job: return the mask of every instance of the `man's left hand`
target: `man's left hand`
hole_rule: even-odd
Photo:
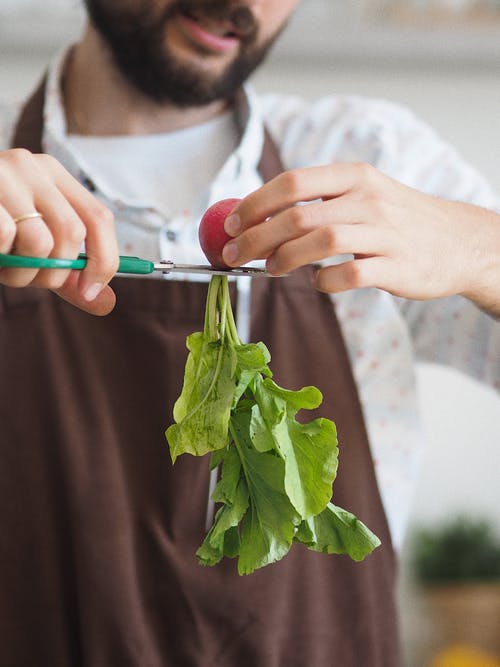
[[[349,261],[319,269],[315,279],[316,289],[332,293],[362,287],[376,287],[402,297],[424,299],[462,294],[495,313],[500,314],[500,215],[473,205],[449,201],[425,194],[398,182],[366,164],[339,163],[331,166],[305,168],[284,172],[242,200],[226,221],[226,231],[236,238],[225,245],[223,257],[230,266],[237,266],[259,258],[267,258],[267,268],[274,275],[284,274],[304,265],[322,261],[337,255],[353,255]]]

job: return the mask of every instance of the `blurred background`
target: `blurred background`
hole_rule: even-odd
[[[458,148],[466,158],[483,172],[500,194],[500,0],[303,0],[283,39],[263,69],[253,79],[258,90],[288,92],[312,98],[337,92],[388,98],[408,106]],[[399,595],[407,667],[484,667],[500,665],[500,403],[499,395],[451,371],[422,365],[418,371],[421,408],[430,438],[413,506],[408,537],[401,556]],[[78,34],[83,20],[79,0],[0,0],[0,101],[21,100],[38,79],[48,59]]]

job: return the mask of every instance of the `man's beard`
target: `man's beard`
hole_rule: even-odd
[[[179,107],[202,106],[219,99],[229,99],[261,62],[276,39],[276,34],[262,44],[257,43],[258,25],[250,9],[234,0],[174,0],[162,14],[154,13],[153,4],[144,1],[141,9],[127,9],[127,3],[110,2],[106,0],[85,0],[90,20],[109,48],[115,64],[126,80],[148,97],[158,103],[169,102]],[[239,52],[234,59],[219,76],[210,75],[199,68],[181,62],[170,52],[165,40],[166,25],[171,18],[179,13],[198,18],[224,19],[232,23],[239,36],[240,42]],[[206,53],[209,59],[213,54]]]

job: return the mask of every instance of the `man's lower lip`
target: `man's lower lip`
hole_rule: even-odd
[[[206,30],[194,20],[184,15],[179,15],[179,20],[183,29],[190,39],[210,50],[223,53],[233,50],[239,45],[239,38],[230,36],[226,37],[216,35]]]

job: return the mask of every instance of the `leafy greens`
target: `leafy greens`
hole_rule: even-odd
[[[216,565],[223,557],[238,558],[238,572],[242,575],[279,560],[287,554],[293,542],[301,543],[311,550],[329,554],[347,554],[358,562],[380,544],[378,538],[353,515],[331,503],[332,489],[338,466],[338,447],[335,423],[322,417],[305,424],[296,421],[297,411],[316,409],[322,402],[321,392],[314,387],[305,387],[298,391],[283,389],[272,380],[269,351],[263,343],[243,344],[238,336],[230,302],[227,276],[213,276],[209,286],[203,332],[192,333],[187,339],[188,356],[182,392],[174,407],[174,423],[165,431],[173,462],[183,453],[201,456],[211,452],[211,469],[220,466],[221,474],[211,497],[218,507],[213,524],[197,552],[198,561],[203,565]]]

